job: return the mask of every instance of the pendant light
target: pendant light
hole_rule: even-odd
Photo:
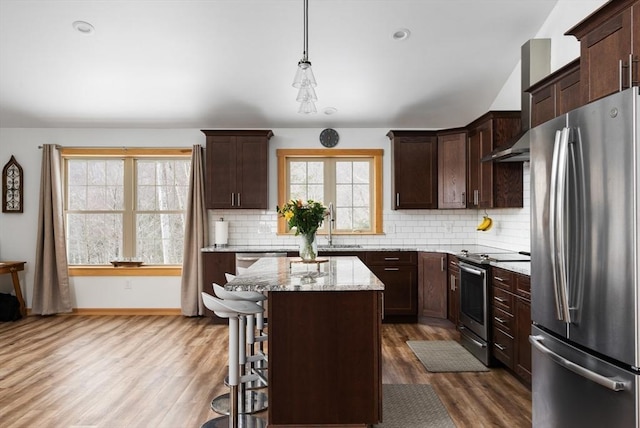
[[[308,58],[308,0],[303,0],[304,6],[304,27],[303,54],[302,58],[298,63],[298,68],[295,75],[294,81],[292,86],[299,89],[296,100],[300,103],[299,113],[308,114],[312,114],[317,112],[315,104],[317,97],[314,89],[317,85],[311,66],[311,63]]]

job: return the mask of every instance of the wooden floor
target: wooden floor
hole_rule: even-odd
[[[227,391],[221,382],[226,373],[227,328],[223,325],[212,325],[206,318],[188,318],[176,316],[62,316],[44,317],[33,316],[13,323],[0,323],[0,427],[78,428],[82,427],[121,428],[137,427],[198,428],[205,421],[217,415],[208,408],[211,398]],[[409,324],[384,324],[383,329],[383,383],[428,383],[434,387],[458,427],[531,427],[531,393],[504,369],[493,369],[487,373],[428,373],[405,343],[406,340],[443,340],[457,338],[457,332],[449,326],[429,326]]]

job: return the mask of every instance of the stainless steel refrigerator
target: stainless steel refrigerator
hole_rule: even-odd
[[[532,333],[532,359],[533,427],[640,427],[640,186],[639,101],[638,88],[631,88],[581,107],[531,130],[531,239]]]

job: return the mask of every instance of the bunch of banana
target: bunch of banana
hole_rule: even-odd
[[[477,226],[477,230],[480,231],[486,231],[490,230],[493,224],[492,220],[488,215],[484,215],[483,218],[482,222]]]

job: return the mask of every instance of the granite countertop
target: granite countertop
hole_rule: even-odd
[[[225,289],[265,292],[317,291],[328,292],[351,291],[384,291],[384,285],[366,266],[357,256],[347,257],[320,257],[319,260],[327,260],[321,263],[301,263],[299,258],[277,257],[261,258],[249,268],[247,272],[235,278],[225,285]]]
[[[354,253],[352,252],[387,251],[407,251],[430,252],[440,252],[450,254],[455,256],[460,253],[463,248],[471,253],[498,253],[513,252],[513,250],[508,250],[492,247],[472,244],[472,245],[429,244],[419,245],[386,245],[374,244],[372,245],[342,246],[329,247],[325,246],[319,246],[319,251],[343,252]],[[267,252],[278,252],[282,253],[298,251],[298,246],[291,247],[264,245],[232,245],[234,246],[220,247],[209,246],[201,249],[202,252],[232,252],[236,253]],[[490,265],[525,275],[530,275],[530,262],[491,262]]]

